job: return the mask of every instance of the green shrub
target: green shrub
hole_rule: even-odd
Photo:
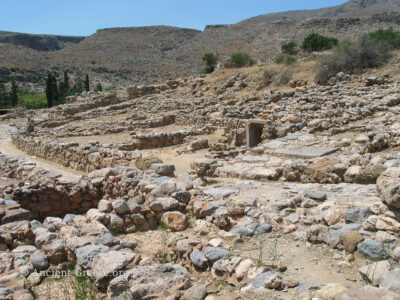
[[[218,55],[214,55],[213,53],[206,53],[202,58],[203,62],[206,64],[206,68],[203,69],[203,74],[205,74],[212,73],[215,69],[218,59]]]
[[[316,81],[320,83],[325,83],[339,72],[352,73],[361,73],[363,69],[377,67],[388,61],[390,57],[389,52],[390,49],[387,44],[371,38],[369,34],[361,36],[357,41],[351,41],[345,40],[338,44],[332,55],[321,56],[317,65]]]
[[[297,57],[285,54],[281,54],[275,59],[275,63],[279,64],[283,64],[283,63],[289,66],[297,62]]]
[[[295,49],[297,46],[298,45],[294,42],[290,42],[281,46],[282,52],[282,53],[290,55],[295,55],[299,52]]]
[[[103,90],[102,85],[99,81],[96,85],[95,90],[97,92],[101,92]]]
[[[252,57],[248,54],[243,52],[235,52],[231,54],[230,62],[234,67],[238,67],[238,68],[246,66],[251,66],[255,64],[255,60],[251,58]]]
[[[338,44],[338,39],[334,38],[328,37],[323,36],[317,33],[312,33],[306,37],[301,47],[303,49],[310,52],[315,51],[322,51],[327,50],[332,48],[336,45]]]
[[[370,33],[370,37],[375,40],[382,42],[387,42],[391,47],[396,48],[400,48],[400,32],[394,31],[393,27],[390,27],[386,29],[385,30],[381,29],[375,32]]]

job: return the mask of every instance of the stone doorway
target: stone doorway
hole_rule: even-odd
[[[247,147],[251,148],[256,146],[261,143],[262,139],[261,138],[263,131],[264,125],[266,125],[266,121],[261,119],[259,120],[250,120],[246,125],[246,141]]]

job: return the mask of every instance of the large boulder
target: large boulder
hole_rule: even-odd
[[[183,266],[176,264],[177,265],[165,264],[161,264],[157,265],[145,266],[129,270],[126,273],[110,282],[108,294],[118,294],[113,291],[116,281],[120,282],[122,278],[129,283],[131,293],[134,299],[147,299],[147,296],[160,294],[162,292],[175,286],[179,286],[184,289],[190,287],[190,274]]]
[[[393,167],[395,168],[390,168],[381,174],[377,181],[377,190],[380,196],[385,203],[396,208],[400,208],[400,167]]]
[[[110,251],[100,253],[94,257],[92,265],[92,276],[96,281],[97,285],[101,287],[105,287],[108,280],[115,276],[129,264],[132,262],[136,255],[132,252]]]
[[[109,251],[109,247],[104,245],[87,245],[85,246],[77,249],[76,252],[77,264],[81,266],[85,269],[91,268],[93,262],[93,258],[100,253]]]

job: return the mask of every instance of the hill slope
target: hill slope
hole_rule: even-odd
[[[244,20],[240,23],[244,24],[247,23],[262,23],[283,20],[302,20],[310,18],[334,18],[357,17],[366,17],[385,12],[393,12],[400,11],[400,1],[396,0],[351,0],[341,5],[337,6],[313,10],[302,10],[268,14],[258,16]]]
[[[99,79],[116,83],[128,81],[138,83],[160,82],[170,79],[199,73],[203,66],[201,58],[206,52],[218,53],[222,61],[226,60],[233,51],[247,51],[259,62],[271,61],[279,54],[281,44],[290,41],[301,42],[308,33],[315,32],[340,38],[351,38],[367,32],[390,26],[400,29],[400,0],[352,0],[340,6],[312,11],[291,12],[261,16],[230,25],[207,26],[203,32],[191,29],[161,26],[133,28],[118,28],[98,30],[94,35],[84,38],[27,35],[35,41],[26,45],[18,42],[15,34],[0,32],[0,76],[20,76],[16,78],[44,76],[49,69],[60,72],[67,69],[78,74],[89,73],[93,79],[96,75]],[[17,74],[8,74],[7,68],[17,68]],[[398,12],[375,14],[374,12],[392,10]],[[349,15],[370,15],[366,17],[342,17]],[[318,18],[306,18],[311,15]]]

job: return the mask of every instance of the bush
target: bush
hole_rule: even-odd
[[[275,59],[275,63],[280,64],[284,63],[284,64],[288,65],[288,66],[293,64],[297,62],[297,57],[289,55],[284,54],[281,54]]]
[[[255,64],[255,60],[251,58],[249,54],[242,52],[235,52],[231,54],[230,62],[234,67],[238,67],[238,68],[246,66],[251,66]]]
[[[290,42],[281,46],[282,52],[282,53],[290,55],[295,55],[299,52],[295,49],[297,46],[298,45],[294,42]]]
[[[338,44],[338,39],[334,38],[328,37],[323,36],[317,33],[312,33],[306,37],[301,47],[305,50],[310,52],[315,51],[322,51],[327,50],[332,48],[336,45]]]
[[[373,39],[368,35],[363,35],[356,41],[342,41],[336,48],[332,55],[322,56],[317,65],[317,70],[316,81],[320,83],[325,83],[339,72],[354,73],[359,73],[363,71],[363,69],[377,67],[386,62],[390,57],[388,52],[390,49],[386,43],[375,40],[377,39]]]
[[[208,74],[208,73],[212,73],[215,69],[218,59],[218,55],[214,55],[213,53],[206,53],[202,58],[203,62],[206,64],[206,68],[203,69],[203,73]]]
[[[277,85],[284,85],[288,83],[291,79],[293,74],[293,71],[291,67],[286,67],[283,69],[278,70],[274,69],[266,69],[263,73],[261,79],[261,85],[260,83],[261,88],[267,87],[268,86],[273,83]]]
[[[400,32],[398,32],[394,31],[393,27],[389,27],[389,28],[385,30],[381,29],[375,32],[370,33],[370,37],[375,40],[382,42],[386,42],[393,48],[400,48]]]

